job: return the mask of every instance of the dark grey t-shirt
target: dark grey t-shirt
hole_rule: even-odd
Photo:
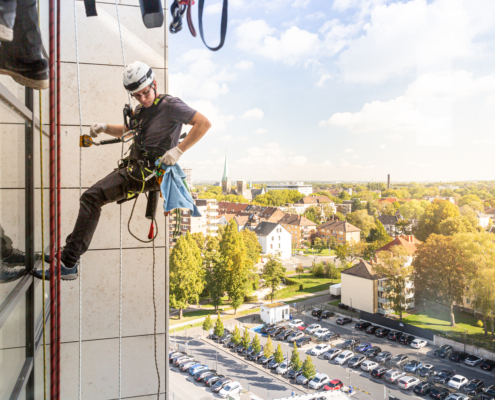
[[[141,113],[142,123],[141,135],[143,135],[142,146],[148,150],[152,149],[162,154],[174,147],[178,144],[183,124],[188,124],[196,112],[181,100],[178,98],[170,96],[166,96],[158,105],[154,105],[148,108],[142,107]]]

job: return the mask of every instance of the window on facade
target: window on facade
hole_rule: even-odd
[[[273,244],[272,245],[271,243],[270,248],[273,249]]]
[[[279,242],[281,239],[280,235],[278,238]]]
[[[279,250],[281,247],[281,245],[279,243],[278,246]]]
[[[274,241],[274,236],[272,236],[272,241]]]

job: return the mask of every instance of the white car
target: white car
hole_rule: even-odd
[[[242,388],[239,382],[235,381],[230,383],[220,390],[219,394],[222,398],[226,398],[230,395],[236,394],[241,392]]]
[[[287,373],[291,367],[290,361],[287,360],[283,362],[279,365],[276,370],[276,373],[280,375],[283,375]]]
[[[459,375],[454,375],[448,382],[448,387],[450,387],[459,390],[468,384],[468,379],[463,376]]]
[[[313,334],[313,333],[321,328],[321,325],[317,324],[311,324],[306,328],[304,332],[307,334]]]
[[[318,345],[310,351],[310,354],[316,356],[318,356],[327,352],[332,347],[328,344],[321,344],[319,345]]]
[[[411,342],[411,347],[418,349],[426,346],[428,341],[420,339],[416,339]]]
[[[315,376],[309,383],[308,387],[312,389],[317,390],[324,386],[325,385],[330,381],[328,376],[325,374],[320,373]]]
[[[446,400],[469,400],[469,397],[466,395],[459,393],[454,393],[456,394],[452,394],[447,397]]]
[[[324,336],[326,334],[330,332],[329,329],[325,328],[321,328],[319,329],[312,334],[316,337],[314,338],[320,338]]]
[[[339,354],[335,359],[335,363],[339,365],[342,365],[355,355],[354,354],[351,350],[346,350]]]
[[[365,361],[361,364],[361,368],[364,372],[365,371],[369,372],[375,368],[379,365],[377,362],[369,360]]]
[[[405,377],[399,379],[398,382],[398,387],[405,390],[409,390],[413,388],[421,382],[421,380],[415,377],[411,376],[403,376]]]
[[[294,320],[290,323],[287,325],[291,328],[296,328],[302,325],[303,325],[303,321],[299,319],[296,319]]]

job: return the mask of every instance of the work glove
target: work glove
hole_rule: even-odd
[[[176,164],[183,153],[180,149],[176,146],[165,153],[160,160],[160,163],[163,164],[168,165],[172,165]]]
[[[107,124],[105,123],[93,123],[90,127],[90,134],[92,138],[96,138],[97,137],[99,133],[104,132],[107,130]]]

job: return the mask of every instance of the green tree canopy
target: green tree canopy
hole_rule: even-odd
[[[299,371],[301,368],[303,363],[302,362],[300,359],[300,357],[298,349],[296,344],[295,342],[293,343],[294,349],[292,350],[291,361],[292,369],[295,371]]]
[[[389,243],[392,239],[387,232],[385,228],[381,222],[377,219],[375,221],[375,228],[374,228],[370,230],[369,241],[373,242],[377,242],[382,245],[378,247],[376,248],[378,248],[383,246]]]
[[[442,235],[447,236],[452,236],[457,233],[474,232],[476,231],[467,217],[463,216],[458,216],[456,217],[450,217],[442,221],[439,226],[439,230]]]
[[[305,196],[296,190],[270,190],[265,194],[256,196],[253,202],[260,205],[271,206],[282,206],[287,203],[294,204]]]
[[[404,218],[408,220],[413,219],[419,220],[422,217],[430,203],[429,201],[425,200],[417,201],[419,200],[411,200],[400,205],[399,211]]]
[[[306,360],[304,362],[302,375],[309,380],[312,380],[316,375],[316,369],[310,356],[307,356]]]
[[[361,237],[366,238],[370,233],[371,229],[375,228],[375,222],[373,217],[369,215],[367,211],[363,209],[364,210],[360,210],[347,214],[346,220],[351,224],[361,229]]]
[[[219,337],[222,337],[224,333],[224,327],[223,322],[220,316],[220,312],[219,314],[218,312],[216,322],[215,320],[214,334]]]
[[[246,247],[247,253],[248,258],[253,262],[253,265],[257,263],[261,253],[262,249],[255,232],[248,229],[243,229],[241,233],[244,243]]]
[[[469,194],[471,195],[466,195],[461,197],[458,202],[458,206],[461,207],[466,205],[469,206],[475,210],[482,211],[484,210],[484,206],[483,202],[478,196],[474,194]]]
[[[264,356],[268,358],[269,357],[273,354],[273,344],[272,340],[270,336],[268,336],[267,339],[263,352]]]
[[[305,217],[313,222],[314,222],[318,225],[322,219],[321,211],[319,207],[313,206],[309,206],[306,210],[304,214]]]
[[[268,257],[268,262],[263,266],[263,270],[262,277],[265,281],[265,287],[269,288],[270,290],[269,296],[272,303],[276,291],[285,276],[286,269],[281,262],[279,256],[270,254]]]
[[[205,319],[203,323],[203,330],[206,331],[210,331],[210,330],[213,326],[213,322],[211,318],[210,314],[208,314]]]
[[[256,333],[253,339],[252,344],[253,348],[253,352],[256,354],[260,352],[261,350],[261,344],[257,333]]]
[[[426,208],[425,212],[419,221],[417,234],[418,240],[424,241],[432,234],[440,234],[440,226],[441,222],[449,218],[458,217],[460,214],[459,209],[449,201],[445,201],[436,199]]]
[[[251,341],[248,328],[246,328],[245,327],[243,336],[242,338],[241,345],[246,349],[248,348],[251,342]]]
[[[278,344],[277,348],[274,355],[275,356],[274,359],[278,364],[281,364],[282,363],[284,359],[284,355],[283,351],[281,347],[281,344]]]
[[[239,328],[237,324],[234,328],[234,331],[231,338],[231,341],[237,345],[241,343],[242,338],[241,337],[240,329]]]

